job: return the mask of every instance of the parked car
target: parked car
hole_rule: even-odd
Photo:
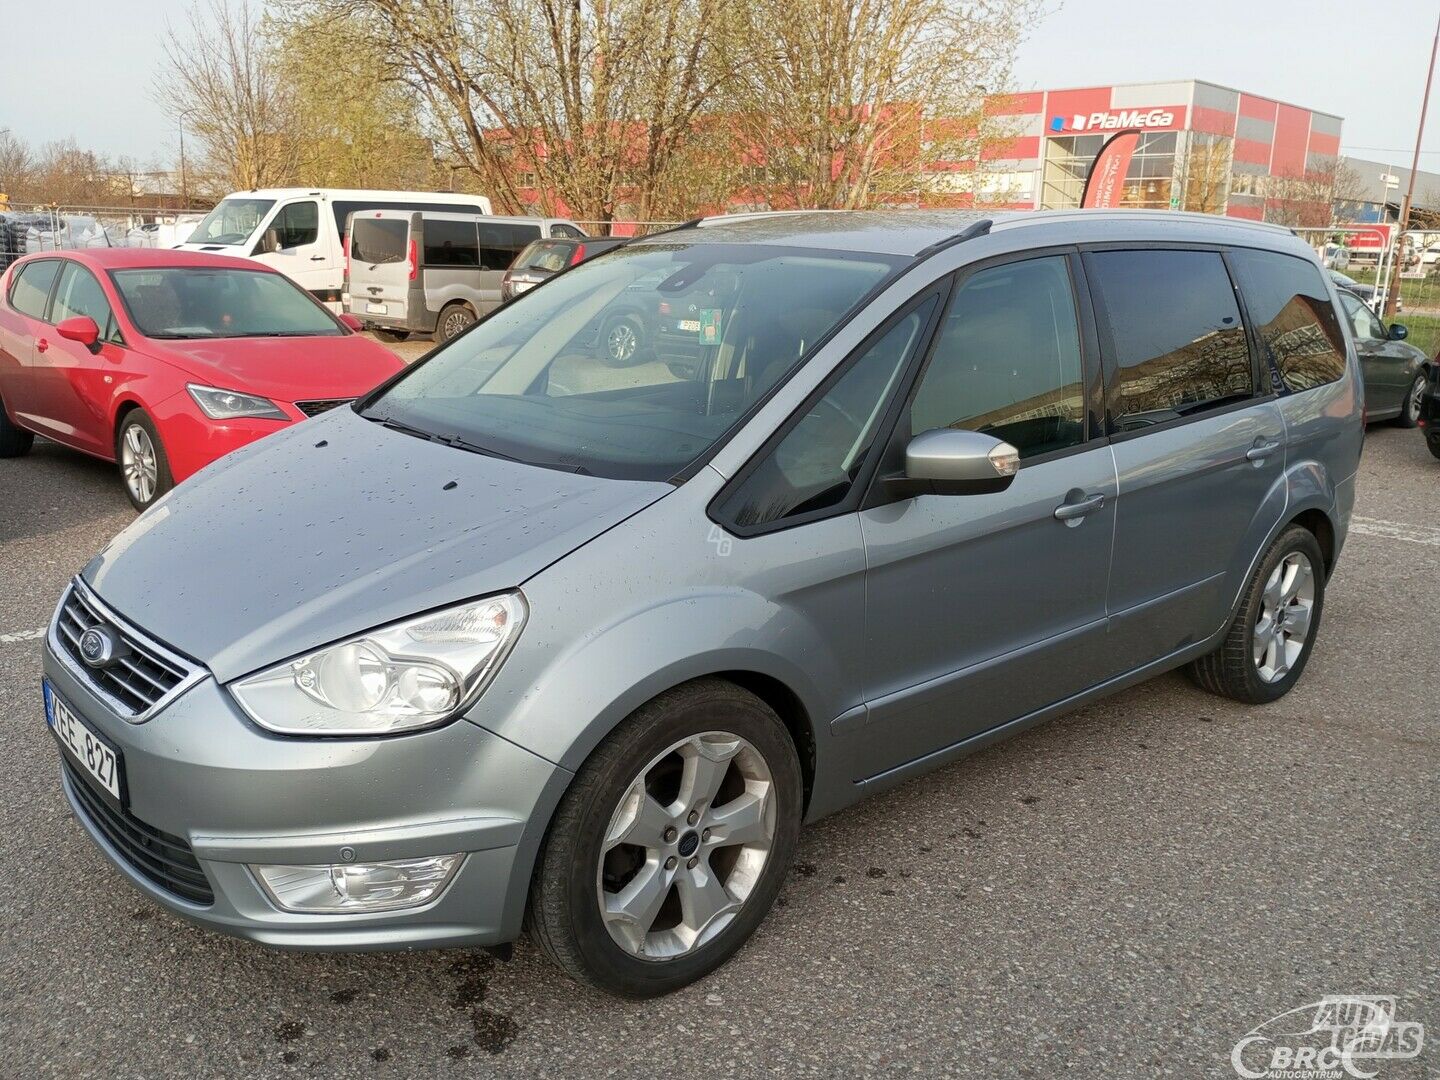
[[[1426,353],[1407,342],[1408,329],[1401,323],[1386,324],[1356,297],[1341,290],[1338,295],[1351,328],[1360,362],[1368,421],[1391,419],[1400,427],[1415,427],[1418,421],[1420,405],[1431,362]]]
[[[1436,458],[1440,458],[1440,355],[1436,355],[1430,366],[1429,377],[1421,402],[1419,424],[1423,428],[1428,448]]]
[[[1363,433],[1358,363],[1314,251],[1286,229],[1228,219],[1143,212],[795,214],[702,221],[579,264],[355,403],[239,451],[122,533],[67,587],[43,651],[47,716],[61,744],[64,792],[81,822],[133,886],[188,920],[275,946],[327,950],[497,945],[529,928],[543,951],[578,980],[640,997],[671,991],[715,969],[750,937],[786,880],[801,825],[1155,673],[1184,666],[1202,687],[1253,705],[1281,698],[1305,671],[1351,516]],[[705,292],[699,362],[679,377],[660,359],[614,368],[596,355],[588,328],[643,290],[652,306]],[[113,659],[122,649],[153,678],[133,682]]]
[[[115,248],[30,256],[14,263],[0,279],[0,458],[26,454],[36,434],[118,464],[126,493],[137,510],[149,507],[173,485],[233,450],[368,391],[404,366],[391,352],[357,334],[286,277],[252,262],[205,254],[138,248]]]
[[[1329,272],[1331,278],[1339,288],[1346,290],[1362,300],[1367,306],[1373,304],[1376,290],[1374,285],[1361,283],[1345,274],[1335,270]]]
[[[455,337],[502,302],[502,280],[509,267],[531,242],[548,237],[584,238],[584,233],[574,223],[560,219],[487,217],[452,213],[370,210],[353,215],[346,271],[349,311],[385,340],[403,339],[411,333],[435,334],[442,341]]]
[[[1342,244],[1332,242],[1324,245],[1322,252],[1322,263],[1325,268],[1338,271],[1346,269],[1350,262],[1350,250]]]
[[[543,282],[563,270],[627,243],[629,238],[617,237],[587,237],[583,239],[569,238],[554,238],[534,241],[522,250],[506,271],[501,281],[501,300],[507,301]]]
[[[428,210],[489,214],[492,208],[488,197],[451,193],[357,189],[281,188],[236,192],[226,197],[200,221],[179,248],[253,259],[284,273],[338,313],[341,309],[346,246],[343,238],[348,216],[361,209]]]

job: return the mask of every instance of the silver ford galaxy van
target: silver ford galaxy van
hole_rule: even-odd
[[[434,334],[441,342],[454,337],[503,302],[502,279],[515,258],[533,241],[555,237],[580,238],[586,236],[578,226],[564,219],[484,216],[436,211],[369,210],[353,213],[347,226],[345,281],[346,310],[385,340],[400,340],[412,333]]]
[[[1355,351],[1314,252],[1284,229],[1203,216],[1095,211],[981,217],[959,213],[806,213],[711,219],[645,238],[551,278],[363,399],[234,452],[163,498],[85,567],[62,596],[45,645],[44,697],[66,795],[81,823],[133,886],[188,920],[274,946],[334,950],[501,945],[523,931],[572,976],[617,994],[657,995],[703,976],[741,947],[777,896],[802,824],[1146,677],[1183,666],[1201,688],[1259,706],[1283,695],[1300,679],[1321,626],[1327,583],[1344,546],[1363,434]],[[618,367],[595,350],[596,328],[622,306],[686,342],[684,364],[661,353]]]

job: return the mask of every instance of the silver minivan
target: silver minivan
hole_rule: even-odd
[[[413,333],[434,334],[438,340],[450,340],[501,303],[503,275],[520,252],[533,241],[555,237],[582,238],[586,234],[572,222],[563,219],[484,216],[433,211],[370,210],[353,213],[346,230],[348,247],[345,275],[345,308],[385,340],[399,340]]]
[[[1352,512],[1363,425],[1356,353],[1314,252],[1284,229],[1200,215],[1075,210],[983,217],[956,212],[804,213],[707,220],[638,240],[551,278],[360,400],[230,454],[160,500],[83,569],[62,596],[44,648],[44,699],[67,799],[89,834],[135,887],[185,919],[277,947],[338,950],[499,945],[528,932],[571,976],[620,995],[657,995],[705,975],[742,946],[778,895],[803,824],[1154,674],[1183,667],[1200,687],[1257,706],[1287,693],[1308,662]],[[615,366],[595,349],[596,332],[619,307],[684,327],[685,364],[658,354]]]

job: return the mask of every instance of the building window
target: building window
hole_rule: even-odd
[[[1176,170],[1177,132],[1142,134],[1132,155],[1122,192],[1122,207],[1170,209],[1172,193],[1178,195],[1174,183]],[[1079,207],[1087,173],[1109,134],[1056,137],[1046,140],[1041,209]]]

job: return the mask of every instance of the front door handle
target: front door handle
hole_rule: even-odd
[[[43,353],[47,351],[49,347],[48,340],[41,338],[36,341],[36,348],[38,352]]]
[[[1054,518],[1061,521],[1071,521],[1082,518],[1103,508],[1105,500],[1104,493],[1095,493],[1077,501],[1068,501],[1056,507],[1053,513]]]
[[[325,261],[326,256],[319,254],[310,257],[310,261]]]
[[[1280,449],[1283,444],[1278,440],[1269,440],[1262,442],[1258,442],[1246,452],[1246,458],[1251,461],[1262,461]]]

